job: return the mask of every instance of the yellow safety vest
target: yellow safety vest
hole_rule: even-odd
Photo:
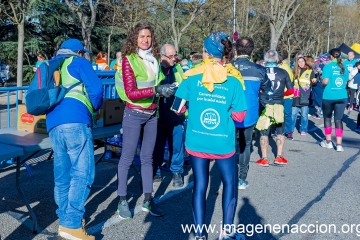
[[[91,114],[93,113],[93,108],[91,103],[87,95],[87,93],[84,84],[80,84],[72,89],[66,94],[64,98],[73,98],[78,100],[83,103],[87,107]],[[74,57],[70,57],[65,60],[61,67],[60,72],[61,72],[60,79],[60,84],[67,88],[81,81],[72,76],[70,74],[68,71],[68,67],[71,63],[73,61]]]

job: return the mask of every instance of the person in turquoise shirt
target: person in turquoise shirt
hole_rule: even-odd
[[[187,126],[185,143],[186,149],[190,156],[194,177],[194,187],[192,200],[194,221],[196,226],[196,239],[205,239],[201,226],[205,225],[206,199],[206,192],[208,185],[210,160],[215,159],[216,163],[219,168],[223,185],[223,226],[230,226],[221,231],[219,239],[226,239],[235,234],[234,229],[229,228],[233,222],[237,200],[236,198],[237,184],[237,171],[235,155],[235,129],[234,120],[242,122],[245,117],[247,106],[243,87],[240,81],[241,75],[234,67],[231,77],[230,75],[232,64],[227,65],[232,59],[232,44],[228,35],[222,32],[215,32],[206,38],[203,45],[203,64],[195,68],[189,70],[184,74],[187,79],[182,82],[176,92],[173,107],[178,112],[183,112],[185,111],[180,103],[184,104],[185,100],[189,102],[188,122]]]
[[[348,54],[348,59],[346,59],[343,63],[344,67],[348,69],[349,72],[353,69],[357,61],[355,58],[355,55],[353,51],[350,51]]]
[[[335,128],[336,142],[336,151],[340,152],[344,151],[342,146],[343,126],[342,119],[347,102],[348,98],[346,88],[346,83],[348,80],[349,71],[343,64],[341,60],[341,53],[340,49],[335,48],[329,51],[330,55],[331,62],[324,66],[322,76],[323,79],[321,83],[325,87],[323,95],[323,101],[322,106],[324,121],[324,130],[326,139],[320,143],[321,147],[333,149],[333,145],[331,140],[332,126],[331,120],[333,111],[334,113]]]
[[[118,70],[119,67],[121,67],[122,53],[123,52],[118,51],[120,52],[116,52],[116,59],[113,59],[110,64],[110,69],[113,70]]]
[[[47,62],[48,60],[46,54],[42,53],[38,53],[37,56],[37,61],[34,68],[33,69],[33,70],[35,73],[37,69],[43,62]]]

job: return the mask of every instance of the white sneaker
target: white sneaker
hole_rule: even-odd
[[[324,140],[320,143],[320,146],[325,148],[332,149],[333,149],[333,145],[332,142],[328,143],[326,142],[328,141]]]
[[[337,145],[336,147],[336,151],[339,152],[343,152],[344,150],[342,146],[341,145]]]

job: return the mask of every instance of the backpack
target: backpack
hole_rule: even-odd
[[[34,78],[30,84],[25,98],[27,111],[29,114],[37,116],[49,113],[58,105],[69,91],[73,88],[77,86],[83,82],[79,82],[67,88],[59,84],[60,80],[60,68],[66,57],[57,57],[41,64],[36,70]]]

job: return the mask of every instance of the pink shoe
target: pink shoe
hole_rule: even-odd
[[[302,136],[306,136],[306,132],[302,132],[300,133]]]

